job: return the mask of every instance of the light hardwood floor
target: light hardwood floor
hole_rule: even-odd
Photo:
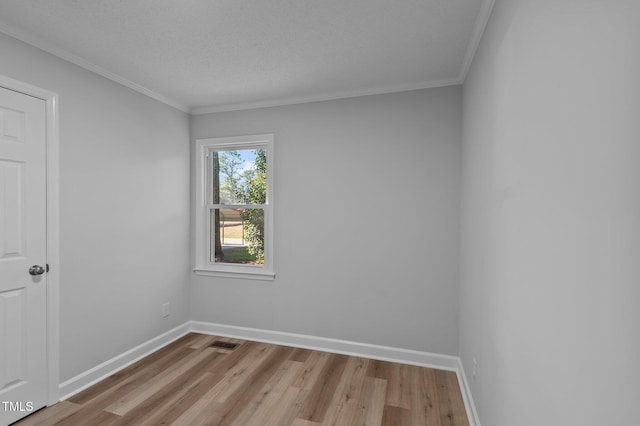
[[[39,411],[16,424],[21,426],[34,425],[240,425],[276,426],[355,425],[371,426],[382,425],[459,426],[468,423],[456,374],[451,372],[297,348],[191,333],[67,400]],[[234,350],[221,349],[210,346],[215,340],[239,344]]]

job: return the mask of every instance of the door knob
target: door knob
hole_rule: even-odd
[[[45,273],[45,268],[39,265],[35,265],[29,268],[29,274],[34,276],[41,275]]]

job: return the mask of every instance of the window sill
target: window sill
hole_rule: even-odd
[[[230,270],[210,269],[198,267],[194,269],[195,274],[201,276],[206,276],[227,278],[244,279],[268,281],[274,281],[275,277],[275,272],[267,271],[261,269],[245,270]]]

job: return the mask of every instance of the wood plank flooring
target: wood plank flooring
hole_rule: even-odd
[[[414,366],[276,345],[191,333],[67,400],[39,411],[17,423],[21,426],[36,425],[191,425],[285,426],[352,425],[374,426],[378,425],[469,426],[455,373]],[[235,349],[223,349],[210,346],[215,340],[239,344]]]

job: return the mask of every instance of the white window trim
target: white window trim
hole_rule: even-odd
[[[195,267],[194,271],[197,275],[260,280],[274,280],[275,276],[274,268],[273,231],[273,176],[274,134],[262,134],[243,136],[196,139],[196,191],[195,195],[196,227]],[[255,148],[267,148],[267,191],[265,204],[259,206],[264,209],[265,219],[265,257],[263,265],[248,265],[221,263],[212,262],[210,255],[210,206],[208,202],[208,174],[209,170],[207,158],[211,150],[257,149]]]

